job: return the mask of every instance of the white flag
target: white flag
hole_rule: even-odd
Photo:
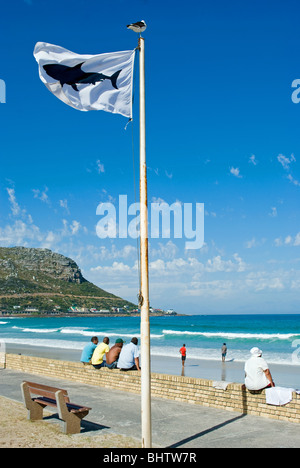
[[[34,56],[38,63],[40,78],[49,90],[62,101],[74,108],[82,111],[97,110],[103,110],[114,113],[118,113],[132,119],[132,87],[135,50],[101,54],[97,55],[79,55],[61,47],[46,43],[38,42],[34,50]]]

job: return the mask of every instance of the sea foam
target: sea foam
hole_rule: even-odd
[[[253,340],[251,339],[266,340],[278,339],[281,340],[286,340],[297,337],[300,337],[300,334],[294,334],[290,333],[286,334],[274,333],[276,334],[268,333],[242,333],[220,332],[195,332],[185,331],[167,330],[163,330],[163,335],[173,335],[184,336],[182,335],[191,336],[203,336],[209,338],[215,337],[233,339],[246,339]]]

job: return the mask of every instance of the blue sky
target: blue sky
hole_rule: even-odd
[[[143,18],[149,25],[144,35],[146,43],[146,90],[148,189],[149,201],[162,200],[170,203],[205,203],[205,246],[199,250],[185,250],[183,239],[150,239],[150,296],[153,307],[172,308],[181,313],[299,313],[300,271],[300,203],[300,105],[292,102],[292,81],[300,78],[300,62],[299,1],[221,1],[209,2],[156,0],[107,2],[76,0],[12,0],[2,3],[0,19],[1,78],[6,84],[6,103],[0,103],[1,134],[0,213],[0,245],[50,248],[76,260],[86,278],[105,289],[135,302],[138,289],[136,241],[129,239],[99,239],[96,235],[98,203],[111,201],[117,205],[119,195],[127,194],[129,203],[134,202],[132,135],[135,143],[135,170],[138,174],[138,95],[135,100],[133,131],[122,116],[101,112],[83,113],[68,107],[53,96],[40,81],[33,51],[36,42],[41,41],[59,45],[80,54],[92,54],[135,49],[138,35],[126,29],[126,24]]]

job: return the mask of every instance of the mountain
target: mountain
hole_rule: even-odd
[[[50,312],[54,311],[67,312],[70,307],[74,309],[84,308],[88,309],[93,308],[99,310],[103,309],[111,311],[112,307],[121,309],[125,306],[129,309],[136,309],[135,305],[98,287],[84,278],[77,264],[71,259],[47,249],[29,248],[22,247],[0,248],[0,311],[15,311],[20,312],[27,309],[35,309],[41,312]]]

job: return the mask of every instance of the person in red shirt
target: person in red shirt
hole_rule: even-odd
[[[182,362],[182,366],[186,365],[185,364],[186,356],[186,348],[184,343],[183,345],[180,349],[179,351],[181,355]]]

